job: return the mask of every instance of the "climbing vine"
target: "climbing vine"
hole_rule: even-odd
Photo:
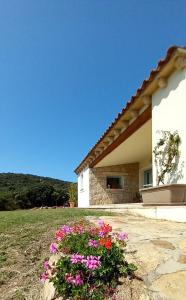
[[[157,185],[161,184],[160,183],[164,184],[166,174],[170,174],[175,171],[176,171],[177,167],[177,157],[178,159],[180,153],[179,148],[179,147],[181,143],[181,139],[177,131],[176,131],[172,133],[169,131],[161,131],[161,137],[154,148],[153,152],[154,154],[155,159],[155,163],[157,167]]]

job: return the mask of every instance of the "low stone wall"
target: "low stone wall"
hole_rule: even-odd
[[[112,166],[103,167],[95,168],[90,169],[90,205],[101,204],[109,204],[126,203],[130,203],[138,201],[139,203],[139,199],[137,199],[137,195],[139,191],[139,166],[138,162],[133,164],[127,164]],[[124,185],[123,189],[108,189],[106,185],[106,180],[108,176],[122,176],[124,179]]]
[[[56,297],[56,291],[52,282],[49,281],[49,279],[45,281],[44,286],[41,292],[40,300],[63,300],[63,298],[61,297]],[[56,265],[62,254],[52,254],[49,260],[49,264],[51,267]]]

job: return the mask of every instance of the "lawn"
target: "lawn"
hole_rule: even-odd
[[[109,212],[92,210],[87,210],[63,208],[57,209],[28,210],[5,212],[0,212],[0,299],[5,300],[39,300],[39,292],[41,288],[41,285],[38,279],[42,269],[43,260],[48,257],[49,254],[48,247],[53,239],[55,230],[62,224],[65,224],[72,221],[77,221],[86,216],[92,216],[111,215]]]

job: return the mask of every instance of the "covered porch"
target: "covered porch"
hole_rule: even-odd
[[[131,135],[124,141],[120,144],[89,170],[90,200],[90,205],[118,204],[131,203],[137,203],[141,202],[141,199],[139,191],[142,188],[152,186],[152,121],[149,119]]]

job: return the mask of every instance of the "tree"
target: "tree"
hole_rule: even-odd
[[[70,182],[60,180],[47,177],[44,177],[27,174],[1,173],[0,174],[0,210],[25,209],[35,207],[46,206],[63,205],[68,199],[67,191],[70,185]]]

